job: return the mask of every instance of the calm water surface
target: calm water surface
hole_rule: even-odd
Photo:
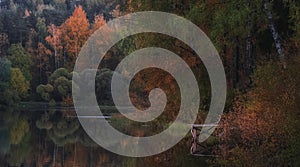
[[[142,158],[133,158],[120,156],[105,150],[93,142],[86,134],[81,127],[77,119],[74,109],[66,107],[65,108],[31,107],[25,109],[21,107],[18,109],[8,108],[0,110],[1,117],[0,128],[0,144],[1,148],[0,167],[11,166],[63,166],[70,167],[78,166],[82,167],[115,166],[133,167],[140,166],[146,167],[161,166],[181,166],[196,167],[207,166],[206,161],[208,157],[199,157],[190,155],[189,150],[191,143],[190,135],[188,136],[171,149],[158,155]],[[147,133],[139,128],[135,129],[130,127],[132,124],[122,120],[116,112],[114,108],[105,108],[106,114],[112,116],[111,121],[117,129],[127,131],[128,134],[140,134]],[[144,131],[150,131],[149,128]],[[155,127],[159,129],[159,126]]]

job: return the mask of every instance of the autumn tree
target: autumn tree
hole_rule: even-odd
[[[28,39],[25,46],[27,51],[31,56],[32,62],[33,62],[31,70],[32,71],[32,75],[34,79],[31,82],[32,87],[37,87],[35,86],[42,82],[45,77],[46,72],[49,72],[44,69],[42,69],[42,66],[47,64],[49,68],[50,65],[51,67],[49,60],[48,60],[51,53],[49,49],[48,49],[44,46],[45,42],[45,37],[47,34],[47,28],[45,22],[45,18],[38,17],[37,19],[37,23],[35,25],[35,29],[31,28],[29,34]]]
[[[253,79],[255,85],[250,91],[245,94],[238,96],[235,101],[231,112],[223,116],[218,133],[220,137],[220,143],[217,147],[216,154],[220,154],[220,157],[216,159],[218,166],[230,165],[231,166],[283,166],[287,164],[293,165],[298,157],[295,152],[297,152],[295,148],[299,148],[300,144],[297,140],[299,136],[298,132],[299,128],[298,113],[296,97],[298,93],[296,87],[295,73],[284,71],[281,69],[279,63],[270,62],[258,67],[255,71]]]
[[[66,67],[71,70],[73,67],[75,63],[75,61],[79,53],[81,48],[88,38],[90,34],[90,25],[88,21],[84,10],[83,10],[82,6],[78,6],[74,11],[71,17],[66,20],[65,23],[62,24],[61,28],[63,36],[62,37],[67,53],[68,57],[67,58]]]
[[[49,27],[48,25],[48,33],[51,35],[48,35],[45,39],[50,45],[53,48],[54,52],[54,61],[55,69],[59,68],[60,66],[60,62],[59,64],[61,57],[62,59],[62,48],[63,50],[62,43],[62,33],[60,29],[53,24],[52,23]]]
[[[92,30],[91,30],[93,34],[96,30],[97,30],[102,26],[106,24],[106,21],[103,15],[97,15],[94,17],[94,21],[92,26],[93,26]]]
[[[50,60],[51,60],[51,56],[52,54],[51,50],[46,47],[43,43],[39,42],[38,45],[37,52],[36,56],[34,60],[35,66],[38,70],[39,82],[40,83],[46,78],[50,75],[50,71],[52,70]]]

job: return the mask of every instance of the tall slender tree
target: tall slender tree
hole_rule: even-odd
[[[264,0],[264,8],[265,8],[268,20],[268,26],[272,34],[272,36],[274,40],[275,46],[277,50],[279,58],[283,65],[284,70],[285,69],[287,65],[286,64],[285,56],[284,51],[284,47],[283,49],[282,43],[280,39],[279,34],[274,23],[274,21],[272,11],[272,7],[269,1],[270,0]]]
[[[62,48],[63,50],[62,43],[62,33],[60,29],[61,28],[59,28],[53,24],[52,23],[49,27],[48,25],[48,31],[50,35],[48,35],[45,39],[51,46],[53,48],[54,52],[54,59],[55,69],[59,68],[59,60],[61,59],[62,55]]]

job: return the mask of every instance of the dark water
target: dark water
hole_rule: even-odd
[[[74,109],[70,108],[28,107],[27,105],[26,109],[18,107],[18,109],[8,108],[0,110],[1,117],[0,128],[0,166],[58,166],[81,166],[85,167],[102,166],[119,166],[130,167],[141,166],[145,167],[162,166],[183,166],[196,167],[207,166],[206,161],[208,157],[200,157],[189,155],[189,149],[192,142],[189,135],[171,149],[157,155],[141,158],[133,158],[121,156],[107,151],[96,144],[89,138],[81,127],[77,119]],[[114,108],[106,108],[107,115],[116,116]],[[131,124],[122,124],[120,130],[125,129],[130,129]],[[116,119],[119,124],[121,119]],[[134,130],[129,130],[134,134]]]

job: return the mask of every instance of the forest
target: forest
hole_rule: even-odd
[[[235,166],[300,166],[300,56],[300,1],[291,0],[125,0],[0,0],[0,166],[129,166]],[[74,110],[72,92],[73,78],[84,74],[74,72],[74,66],[81,49],[92,34],[114,18],[141,11],[160,11],[175,14],[192,22],[204,31],[216,48],[224,65],[227,84],[227,97],[224,112],[218,126],[211,137],[200,146],[204,148],[201,153],[214,156],[201,157],[189,155],[191,134],[187,134],[185,138],[174,147],[167,151],[153,156],[138,158],[119,156],[101,148],[88,136],[79,123]],[[113,102],[110,87],[115,68],[129,54],[139,49],[155,46],[167,49],[175,53],[188,64],[197,78],[201,98],[196,123],[203,123],[210,107],[211,89],[207,70],[195,52],[187,45],[178,39],[160,33],[141,33],[123,39],[114,45],[105,55],[103,61],[99,64],[95,80],[95,88],[98,104],[105,114],[111,116],[110,123],[118,130],[133,136],[149,136],[168,128],[169,123],[176,119],[180,105],[180,91],[175,79],[167,72],[152,68],[137,73],[130,85],[130,98],[135,107],[142,109],[148,108],[150,104],[148,97],[151,90],[158,87],[166,93],[168,100],[162,116],[146,124],[127,120],[118,114]],[[175,30],[182,25],[174,25]],[[125,76],[118,76],[125,80]]]

